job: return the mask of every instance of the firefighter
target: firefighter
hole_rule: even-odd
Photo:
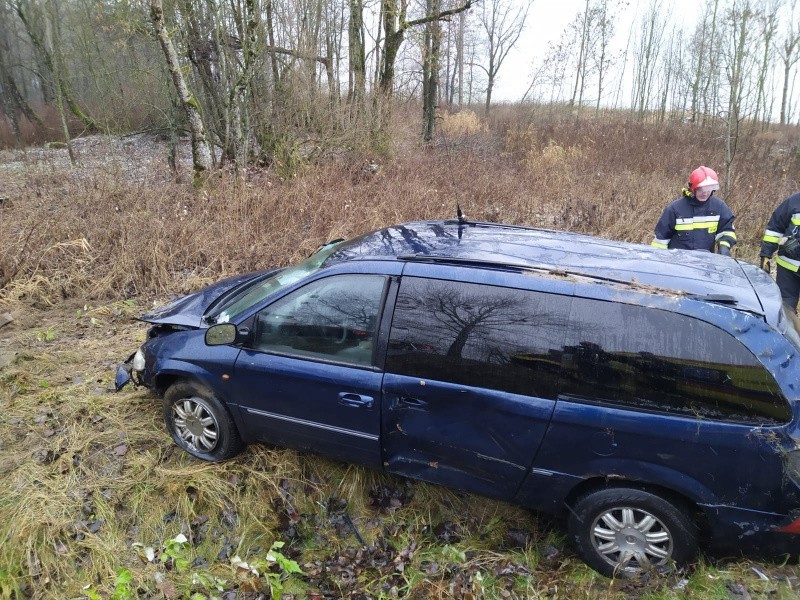
[[[800,265],[800,191],[785,199],[774,211],[765,230],[760,253],[762,269],[770,273],[770,260],[777,249],[777,258],[776,281],[780,290],[783,301],[795,312],[800,294],[800,273],[798,269]]]
[[[713,252],[716,244],[718,254],[730,255],[731,248],[736,242],[736,234],[734,228],[734,214],[724,201],[712,193],[720,188],[716,171],[701,165],[691,173],[687,187],[682,189],[682,196],[668,205],[663,212],[655,228],[655,237],[651,245],[662,248],[697,250]]]

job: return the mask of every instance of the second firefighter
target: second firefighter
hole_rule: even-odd
[[[696,250],[714,252],[716,247],[719,254],[730,255],[731,248],[736,242],[736,235],[734,227],[735,216],[725,202],[713,194],[719,187],[718,177],[714,170],[701,165],[691,173],[687,187],[683,189],[682,196],[668,205],[663,212],[655,228],[655,236],[650,245],[662,248]]]

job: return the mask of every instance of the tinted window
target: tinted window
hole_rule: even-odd
[[[693,318],[664,311],[616,303],[576,298],[573,304],[570,326],[564,351],[563,393],[588,399],[633,406],[644,409],[712,419],[722,419],[743,422],[766,422],[789,421],[789,409],[772,377],[750,351],[731,335],[714,326]]]
[[[404,277],[402,281],[396,305],[390,338],[386,370],[395,373],[546,398],[556,398],[560,356],[570,298],[527,291],[474,284]]]
[[[342,275],[323,279],[311,283],[272,304],[257,315],[253,348],[257,350],[316,357],[362,365],[371,365],[377,322],[385,279],[376,275]]]

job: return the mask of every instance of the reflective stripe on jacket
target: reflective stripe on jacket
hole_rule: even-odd
[[[765,231],[762,242],[760,256],[765,257],[770,257],[777,251],[779,252],[775,262],[780,266],[797,273],[800,266],[800,262],[781,255],[780,247],[787,238],[793,236],[800,236],[800,191],[785,199],[773,212]]]
[[[730,248],[736,243],[736,235],[734,227],[735,216],[725,202],[713,195],[704,202],[700,202],[693,196],[684,195],[668,205],[663,212],[655,228],[655,237],[651,245],[664,248],[714,251],[715,242]]]

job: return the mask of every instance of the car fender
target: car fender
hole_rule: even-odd
[[[571,490],[569,495],[572,496],[589,482],[605,481],[608,488],[616,482],[627,484],[640,485],[667,490],[677,494],[696,504],[718,504],[719,500],[707,485],[683,472],[663,465],[636,460],[611,457],[599,457],[588,462],[584,471],[579,476],[582,481]]]

